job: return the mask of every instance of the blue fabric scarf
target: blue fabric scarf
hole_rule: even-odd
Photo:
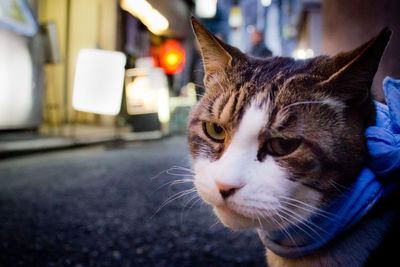
[[[321,210],[317,211],[306,221],[275,232],[269,232],[259,229],[258,233],[265,247],[282,257],[293,258],[304,256],[321,248],[336,236],[348,229],[360,220],[382,197],[386,196],[399,186],[400,182],[399,176],[400,164],[400,80],[395,80],[387,76],[383,84],[387,105],[375,102],[377,115],[376,125],[368,128],[365,133],[370,157],[367,166],[362,171],[354,184]]]

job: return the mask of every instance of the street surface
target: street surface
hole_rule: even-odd
[[[191,178],[190,172],[177,168],[169,169],[174,166],[189,167],[189,154],[186,138],[182,136],[155,141],[126,144],[122,146],[94,147],[39,154],[0,160],[0,266],[265,266],[264,249],[255,231],[237,233],[223,227],[212,213],[211,209],[196,198],[193,192],[174,200],[176,194],[193,187],[192,183],[172,183],[178,180]],[[174,199],[164,206],[164,201]]]

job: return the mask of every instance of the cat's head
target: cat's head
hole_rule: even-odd
[[[281,215],[295,213],[298,219],[306,218],[354,182],[366,160],[367,152],[364,136],[365,128],[375,122],[375,111],[370,88],[384,50],[392,33],[386,28],[376,37],[352,51],[332,57],[322,56],[306,60],[297,60],[281,57],[272,57],[264,59],[250,57],[214,37],[194,18],[192,23],[204,62],[206,92],[191,113],[188,123],[188,137],[192,155],[195,174],[195,185],[200,196],[212,206],[223,223],[232,228],[260,227],[266,229],[274,229],[285,224]]]

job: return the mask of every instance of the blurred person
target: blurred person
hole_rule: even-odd
[[[252,55],[257,57],[261,57],[263,58],[272,56],[272,54],[271,50],[268,49],[264,43],[264,41],[263,32],[254,30],[256,31],[251,32],[250,36],[251,40],[252,46],[251,50],[248,52]]]

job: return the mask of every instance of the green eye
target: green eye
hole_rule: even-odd
[[[225,139],[226,135],[225,131],[222,126],[219,125],[215,123],[209,122],[204,122],[203,125],[203,129],[206,135],[211,139],[216,142],[223,142]]]
[[[298,148],[301,143],[301,139],[291,139],[277,138],[273,138],[269,140],[268,141],[266,145],[267,153],[273,156],[284,156],[289,154],[293,152]]]

